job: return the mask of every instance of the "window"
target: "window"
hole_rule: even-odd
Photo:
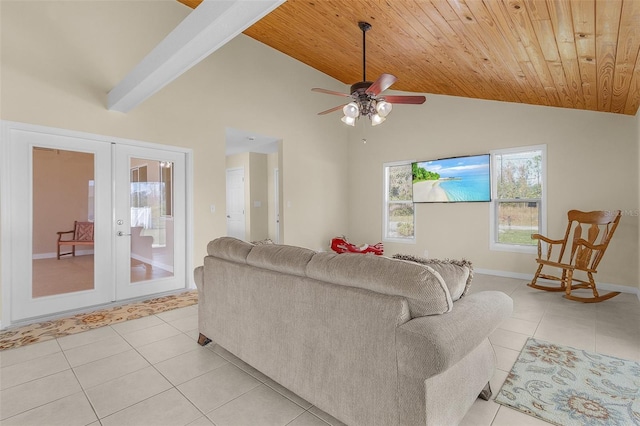
[[[546,206],[545,191],[546,145],[534,146],[497,150],[491,152],[492,162],[492,190],[493,198],[490,217],[491,241],[491,249],[521,252],[536,252],[536,241],[531,239],[531,234],[536,233],[546,234]]]
[[[414,205],[412,197],[412,175],[411,162],[402,162],[400,163],[387,163],[383,165],[384,171],[384,182],[383,241],[415,243],[414,223]]]

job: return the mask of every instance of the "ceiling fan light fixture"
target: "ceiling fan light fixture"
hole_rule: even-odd
[[[356,118],[360,115],[360,109],[357,103],[355,102],[350,102],[344,106],[343,111],[344,115],[347,117],[355,119]]]
[[[355,117],[350,117],[346,115],[342,117],[341,121],[350,126],[355,126],[355,121],[356,121]]]
[[[376,110],[379,116],[382,117],[386,117],[392,110],[392,104],[383,100],[380,101],[376,103]]]
[[[371,117],[371,121],[373,127],[382,123],[386,120],[386,118],[378,114],[372,114]]]

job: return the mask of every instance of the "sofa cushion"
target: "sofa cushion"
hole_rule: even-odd
[[[316,252],[312,250],[304,248],[284,245],[267,244],[253,246],[250,252],[247,256],[246,260],[249,265],[269,270],[301,276],[306,276],[306,268],[310,260]]]
[[[502,321],[510,316],[513,309],[513,300],[501,291],[482,291],[468,296],[456,303],[455,309],[445,315],[429,318],[417,318],[399,326],[397,331],[398,365],[399,369],[402,373],[422,379],[434,376],[443,372],[469,354],[473,349],[481,344],[499,326]]]
[[[446,259],[444,260],[423,258],[405,254],[395,254],[392,258],[414,262],[429,266],[439,273],[442,277],[450,292],[452,300],[455,301],[462,297],[467,293],[473,278],[473,268],[472,263],[466,260],[454,260]]]
[[[220,237],[208,243],[207,248],[207,252],[208,254],[222,259],[234,261],[240,263],[246,263],[247,256],[254,246],[247,242],[231,237]]]
[[[364,254],[346,253],[342,254],[330,253],[318,253],[313,256],[307,267],[306,273],[308,277],[331,283],[361,288],[384,294],[404,296],[407,300],[412,318],[449,312],[452,307],[452,300],[448,289],[441,276],[429,266],[405,261]]]

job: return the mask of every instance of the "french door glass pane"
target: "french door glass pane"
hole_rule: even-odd
[[[94,154],[41,147],[33,147],[32,152],[33,229],[32,246],[32,297],[36,298],[94,289],[94,255],[93,236],[94,214]],[[77,245],[65,244],[59,245],[58,240],[83,240]],[[83,224],[73,227],[76,222]]]
[[[174,233],[172,211],[173,180],[172,171],[174,166],[173,162],[136,158],[131,158],[130,167],[130,215],[131,237],[131,283],[142,282],[167,277],[173,277],[174,273]]]

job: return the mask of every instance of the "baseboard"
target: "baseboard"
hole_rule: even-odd
[[[149,259],[145,257],[132,253],[131,258],[139,261],[146,264],[165,270],[165,271],[173,273],[173,266],[159,262],[154,262],[153,259]]]
[[[169,272],[173,273],[173,266],[165,264],[159,262],[155,262],[151,259],[146,258],[132,253],[131,256],[132,258],[144,263],[154,266]],[[57,257],[57,253],[53,252],[54,253],[46,253],[34,254],[32,257],[33,260],[48,259]],[[76,256],[90,255],[94,254],[94,250],[76,250]],[[66,258],[67,256],[62,257]]]
[[[474,268],[475,273],[498,276],[502,277],[526,280],[530,282],[533,278],[533,274],[519,273],[507,271],[495,270],[480,268]],[[601,282],[597,282],[598,289],[610,291],[615,291],[623,293],[633,294],[637,296],[640,301],[640,289],[632,287]],[[552,282],[551,280],[540,279],[537,281],[546,282]]]
[[[57,253],[53,252],[51,253],[44,253],[34,254],[32,257],[33,260],[46,259],[51,258],[55,258],[57,257]],[[91,255],[95,254],[93,250],[76,250],[76,256]],[[67,257],[66,255],[62,258]]]

